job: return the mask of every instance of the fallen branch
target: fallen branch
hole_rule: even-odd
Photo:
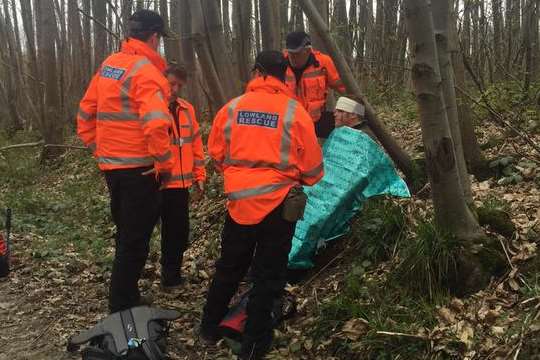
[[[471,95],[464,90],[457,86],[455,88],[472,101],[477,105],[482,107],[488,111],[492,116],[495,120],[494,122],[504,126],[515,132],[515,133],[529,144],[540,156],[540,147],[526,134],[522,132],[510,123],[504,119],[502,115],[492,108],[490,104],[482,97],[483,103],[477,100]]]
[[[31,147],[42,146],[45,148],[64,148],[77,149],[86,150],[87,148],[88,147],[72,145],[58,144],[45,144],[44,141],[37,141],[39,142],[27,143],[11,145],[0,148],[0,151],[3,151],[13,149],[24,148]]]
[[[121,40],[119,35],[110,30],[108,27],[101,22],[80,8],[78,8],[78,11],[82,13],[83,15],[87,17],[93,21],[101,27],[110,34],[110,35],[114,37],[119,41]]]

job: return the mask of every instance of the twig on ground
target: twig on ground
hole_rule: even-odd
[[[506,258],[511,269],[514,270],[515,268],[515,267],[512,263],[508,253],[506,247],[500,238],[498,238],[499,241],[504,252],[506,256]]]
[[[396,332],[381,331],[377,331],[376,334],[381,335],[394,336],[401,337],[405,337],[422,340],[427,341],[429,340],[429,337],[420,335],[409,334]]]

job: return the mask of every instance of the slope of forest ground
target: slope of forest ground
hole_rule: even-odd
[[[444,276],[452,266],[452,239],[433,227],[428,186],[411,199],[373,199],[355,220],[350,234],[321,252],[316,269],[290,289],[298,298],[298,315],[276,331],[276,348],[268,357],[272,359],[376,359],[405,358],[532,359],[540,356],[540,260],[536,255],[540,231],[540,159],[525,141],[488,121],[488,114],[477,107],[477,132],[486,158],[491,160],[492,175],[482,179],[473,179],[474,198],[486,230],[497,238],[506,255],[507,267],[503,276],[493,279],[488,287],[466,298],[457,299],[444,290]],[[0,152],[0,205],[12,207],[14,212],[13,271],[8,280],[0,282],[0,359],[73,359],[81,356],[67,354],[64,347],[68,336],[90,326],[107,313],[106,294],[113,253],[112,240],[114,229],[110,219],[105,184],[88,152],[71,149],[54,165],[44,168],[39,165],[39,152],[35,147]],[[141,283],[145,292],[152,294],[156,305],[178,309],[183,315],[172,327],[170,352],[172,359],[230,359],[233,353],[223,344],[211,354],[199,345],[193,332],[199,319],[214,260],[219,253],[219,234],[224,213],[219,177],[211,174],[207,198],[192,209],[192,244],[185,261],[186,286],[179,294],[159,291],[159,244],[156,230],[150,256]],[[380,114],[410,154],[421,157],[421,136],[414,102],[407,99],[389,106],[379,106]],[[538,104],[526,109],[501,102],[509,100],[502,95],[494,97],[510,119],[516,112],[533,114],[538,123]],[[536,143],[540,142],[535,126],[526,130]],[[27,137],[10,139],[10,144],[35,140]],[[1,139],[0,146],[9,144]]]

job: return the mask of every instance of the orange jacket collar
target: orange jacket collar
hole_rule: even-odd
[[[165,60],[154,50],[145,43],[139,40],[133,38],[129,38],[129,39],[122,41],[121,52],[128,54],[139,55],[143,56],[147,58],[151,61],[153,65],[157,67],[161,72],[164,72],[167,66]]]
[[[294,99],[294,95],[285,83],[271,76],[258,76],[250,81],[247,85],[246,92],[254,92],[281,93]]]

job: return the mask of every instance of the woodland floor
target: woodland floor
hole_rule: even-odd
[[[299,314],[277,331],[276,349],[269,355],[269,359],[340,359],[349,358],[396,359],[405,357],[397,349],[404,344],[419,343],[418,358],[409,354],[407,358],[498,359],[540,359],[540,261],[536,259],[540,230],[540,170],[534,168],[532,173],[526,169],[522,171],[526,176],[517,184],[500,185],[495,177],[473,182],[475,200],[479,206],[491,199],[504,199],[516,231],[511,237],[498,237],[507,254],[508,268],[503,277],[494,279],[488,287],[465,299],[457,299],[450,296],[433,306],[433,323],[429,326],[411,326],[408,332],[386,331],[396,319],[375,326],[358,316],[332,325],[331,335],[321,339],[315,335],[314,329],[321,327],[321,308],[339,296],[356,264],[354,252],[348,252],[360,239],[349,237],[325,252],[319,262],[327,265],[312,272],[305,281],[290,289],[298,296]],[[22,232],[16,229],[13,239],[13,271],[8,279],[0,282],[0,359],[80,359],[80,354],[68,354],[64,349],[69,336],[92,325],[107,313],[106,298],[112,249],[110,240],[100,250],[98,259],[93,251],[81,251],[76,240],[63,242],[52,247],[47,236],[40,234],[39,227]],[[182,291],[174,294],[162,292],[159,288],[159,267],[158,250],[154,247],[141,282],[144,292],[152,294],[156,305],[179,310],[183,315],[172,327],[169,352],[172,359],[231,359],[235,357],[224,343],[216,352],[209,353],[197,343],[193,331],[198,323],[214,259],[218,252],[217,240],[222,220],[222,199],[214,197],[195,207],[193,213],[193,242],[185,262],[186,285]],[[516,163],[540,159],[520,138],[507,138],[500,128],[486,124],[479,134],[481,143],[500,139],[485,152],[489,159],[511,154]],[[408,129],[399,133],[399,138],[410,153],[418,155],[421,134],[417,125],[403,126],[402,115],[390,111],[381,113],[385,121],[397,129]],[[75,168],[59,169],[39,186],[57,188],[65,173],[73,181],[88,175],[99,179],[91,162],[87,161]],[[431,211],[430,202],[424,198],[414,198],[396,201],[409,216],[426,214]],[[391,261],[369,265],[362,276],[363,282],[379,277],[391,270]],[[361,341],[367,335],[389,348],[387,352],[371,353],[359,351],[356,356],[346,355],[367,345]],[[107,211],[104,186],[97,186],[103,211]],[[0,187],[0,200],[7,201],[11,185]],[[88,189],[86,196],[95,198],[96,187]],[[348,352],[340,353],[337,343],[347,346]],[[112,232],[109,225],[103,236],[110,238]],[[45,214],[63,209],[41,209]],[[68,227],[63,232],[74,231]]]

